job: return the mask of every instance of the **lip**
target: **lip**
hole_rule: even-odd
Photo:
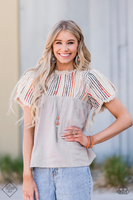
[[[68,56],[61,56],[59,52],[59,55],[63,58],[68,58],[71,54],[70,52]]]

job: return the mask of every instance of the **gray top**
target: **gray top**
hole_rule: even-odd
[[[44,103],[39,109],[39,120],[35,119],[35,129],[34,144],[32,152],[31,159],[30,168],[37,167],[72,167],[85,166],[90,165],[96,156],[92,149],[85,147],[78,142],[74,141],[67,141],[62,139],[61,135],[66,132],[64,129],[71,126],[80,128],[84,132],[91,109],[94,109],[93,115],[97,114],[101,112],[106,108],[103,104],[104,102],[108,102],[114,98],[116,94],[117,90],[113,84],[103,75],[98,71],[93,69],[89,70],[79,71],[77,69],[70,71],[67,70],[63,71],[55,70],[48,78],[46,82],[47,86],[48,86],[47,93],[42,95],[39,99],[38,104]],[[32,98],[33,92],[32,82],[34,77],[31,73],[27,72],[23,77],[19,84],[15,101],[19,103],[22,107],[22,109],[24,105],[30,106]],[[59,120],[58,133],[56,137],[56,128],[55,123],[59,112]]]

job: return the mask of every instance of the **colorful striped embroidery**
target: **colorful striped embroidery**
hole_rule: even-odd
[[[88,70],[81,71],[75,70],[67,72],[63,72],[59,71],[53,72],[48,78],[47,76],[46,83],[48,87],[47,94],[48,95],[55,95],[60,96],[73,97],[85,102],[91,104],[97,112],[99,112],[102,106],[103,102],[107,102],[114,98],[116,94],[117,89],[115,87],[106,77],[97,70],[92,69],[88,69]],[[20,82],[17,92],[16,100],[18,103],[17,98],[19,97],[23,104],[28,105],[30,105],[32,100],[33,92],[33,85],[32,83],[33,79],[33,75],[31,78],[31,74],[29,71],[28,73],[24,75],[24,76]]]

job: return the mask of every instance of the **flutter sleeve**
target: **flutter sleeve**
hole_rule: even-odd
[[[110,80],[97,70],[93,69],[89,69],[87,75],[88,93],[88,97],[91,104],[94,109],[93,116],[99,113],[104,111],[107,108],[104,105],[105,102],[109,102],[111,100],[115,98],[117,91],[116,87],[114,85]]]
[[[16,96],[14,97],[14,101],[18,103],[22,108],[23,109],[25,104],[25,106],[29,106],[30,107],[33,96],[33,72],[31,71],[27,71],[20,79],[18,83]]]

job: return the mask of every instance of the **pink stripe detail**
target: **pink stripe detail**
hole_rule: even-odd
[[[70,96],[73,96],[71,95],[72,93],[73,86],[74,78],[73,73],[75,72],[72,72],[72,81],[71,92]]]
[[[109,96],[104,89],[100,86],[101,90],[103,90],[105,94],[109,97],[110,97],[110,93]]]
[[[95,100],[97,99],[94,99],[90,93],[86,93],[89,95],[96,101],[99,106],[100,104]]]
[[[33,89],[32,87],[28,94],[26,99],[26,103],[27,102],[30,95]]]

